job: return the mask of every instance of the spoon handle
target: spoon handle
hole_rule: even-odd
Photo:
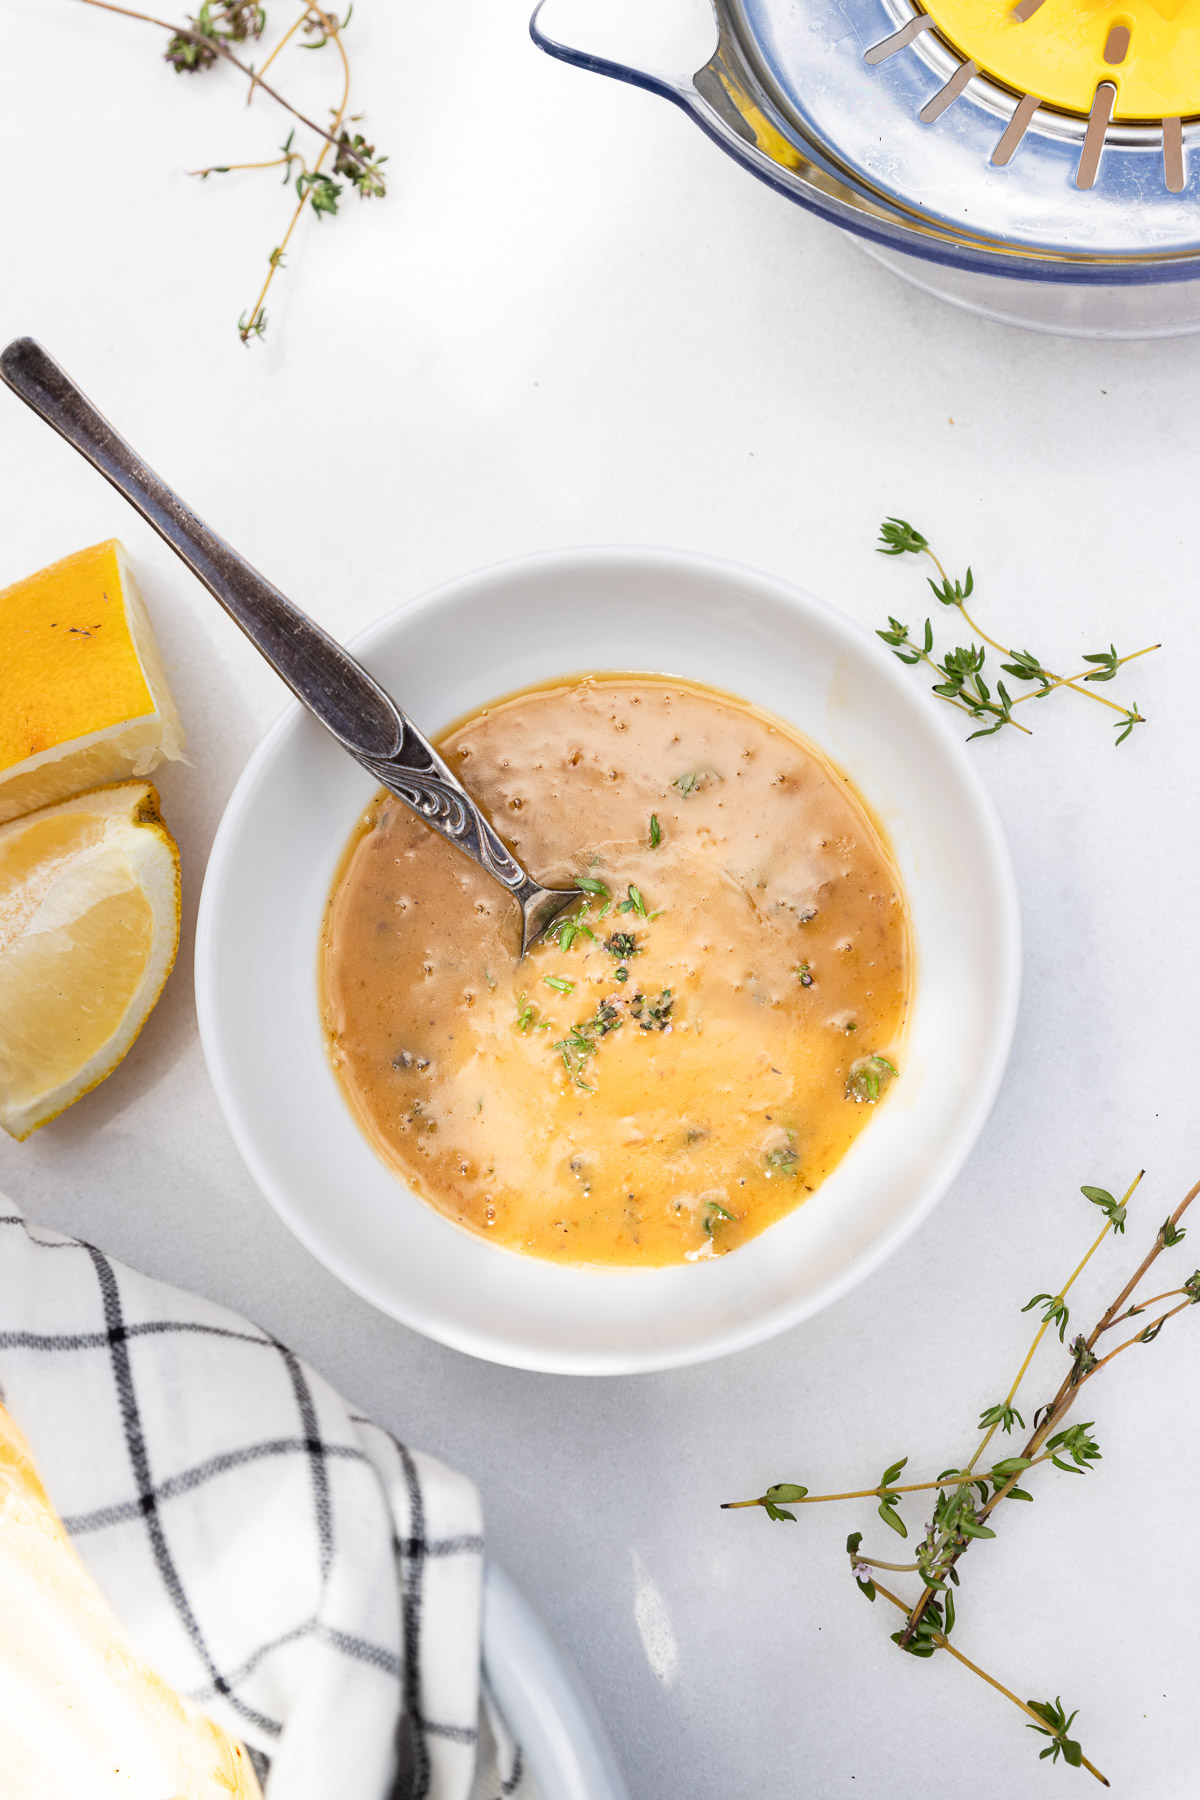
[[[220,538],[138,456],[35,340],[21,337],[0,352],[0,378],[109,481],[170,546],[226,610],[301,701],[375,778],[518,897],[539,889],[512,856],[483,814],[426,738],[356,660]]]
[[[398,752],[403,731],[395,704],[363,669],[339,646],[208,527],[129,446],[35,340],[22,337],[0,352],[0,377],[28,405],[109,480],[194,572],[302,701],[353,753],[384,756]]]

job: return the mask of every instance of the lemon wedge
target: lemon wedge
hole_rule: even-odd
[[[0,822],[103,783],[150,773],[163,757],[181,758],[185,741],[141,599],[120,543],[112,540],[79,552],[0,592]]]
[[[159,814],[157,793],[151,783],[131,781],[102,788],[0,826],[0,1126],[20,1141],[104,1079],[123,1058],[156,1001],[174,961],[180,930],[179,853]]]

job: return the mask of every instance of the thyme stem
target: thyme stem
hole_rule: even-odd
[[[1004,1402],[1006,1407],[1011,1404],[1051,1321],[1047,1317],[1039,1328]],[[1059,1291],[1058,1298],[1064,1297],[1112,1229],[1113,1221],[1109,1219],[1067,1281]],[[967,1467],[967,1473],[972,1472],[999,1426],[994,1424],[987,1431]],[[1126,1207],[1144,1175],[1144,1170],[1140,1170],[1122,1197],[1121,1208]]]
[[[933,1632],[929,1635],[939,1647],[948,1651],[953,1658],[1008,1699],[1031,1719],[1037,1727],[1044,1728],[1045,1720],[1011,1690],[958,1650],[943,1633]],[[874,1585],[876,1591],[904,1613],[908,1610],[905,1603],[876,1581]],[[1087,1757],[1081,1755],[1081,1766],[1086,1767],[1103,1786],[1110,1787],[1108,1780]]]
[[[1077,685],[1086,677],[1088,670],[1075,677],[1061,677],[1047,670],[1046,673],[1051,691],[1064,686],[1122,714],[1127,710],[1089,688]],[[967,625],[992,648],[1005,655],[1014,655],[1013,651],[984,632],[968,611],[963,600],[956,603]],[[947,573],[940,560],[929,546],[925,546],[925,553],[932,560],[944,583],[950,585]],[[1118,660],[1117,667],[1162,646],[1156,644]],[[1021,696],[1013,702],[1014,706],[1024,700],[1043,696],[1034,692]]]
[[[1090,1353],[1100,1335],[1114,1320],[1165,1246],[1167,1235],[1200,1192],[1199,1181],[1188,1192],[1157,1234],[1151,1250],[1093,1330],[1084,1347]],[[1036,1427],[1021,1454],[1023,1458],[1033,1458],[1070,1409],[1085,1383],[1101,1367],[1099,1362],[1085,1375],[1077,1378],[1074,1362],[1048,1409],[1042,1424]],[[903,1639],[905,1645],[909,1642],[935,1591],[927,1585],[910,1612]],[[1014,1473],[978,1512],[977,1519],[982,1524],[1017,1482],[1020,1476]],[[965,1551],[956,1549],[938,1571],[942,1575],[955,1565]],[[1124,1349],[1141,1337],[1140,1333],[1117,1349]],[[1167,1315],[1183,1310],[1182,1305]],[[1113,1353],[1102,1362],[1110,1361]]]
[[[952,1487],[973,1485],[976,1479],[968,1469],[961,1474],[949,1475],[942,1479],[910,1484],[892,1484],[885,1488],[881,1485],[869,1489],[818,1495],[807,1494],[799,1498],[788,1498],[788,1506],[831,1502],[867,1498],[881,1498],[885,1493],[900,1494],[948,1489]],[[721,1503],[721,1510],[735,1510],[759,1506],[763,1503],[762,1497],[738,1502]],[[871,1560],[863,1556],[862,1561]],[[880,1565],[896,1567],[900,1565]]]
[[[309,3],[293,30],[311,16],[315,16],[338,51],[343,68],[343,88],[340,102],[334,113],[333,133],[323,132],[326,141],[322,146],[311,172],[318,174],[328,156],[331,147],[336,148],[349,102],[350,72],[348,60],[341,39],[339,22],[314,3]],[[282,261],[283,254],[309,201],[308,192],[302,192],[281,241],[270,256],[268,271],[253,307],[239,327],[239,334],[244,344],[256,330],[261,332],[266,297]],[[355,158],[362,164],[364,160],[354,151]]]
[[[1130,1298],[1136,1288],[1165,1246],[1167,1233],[1177,1225],[1179,1219],[1200,1192],[1200,1182],[1196,1182],[1159,1231],[1154,1244],[1134,1275],[1102,1317],[1088,1341],[1088,1349],[1092,1348],[1103,1330],[1113,1323],[1115,1316]]]
[[[1144,1312],[1154,1305],[1161,1301],[1187,1291],[1183,1288],[1175,1288],[1156,1295],[1149,1298],[1136,1307],[1129,1309],[1111,1322],[1103,1329],[1109,1329],[1129,1318]]]
[[[1072,677],[1058,677],[1047,671],[1051,691],[1064,686],[1095,701],[1108,706],[1119,713],[1124,714],[1126,709],[1100,695],[1094,689],[1076,685],[1086,679],[1088,670]],[[1154,644],[1117,659],[1115,666],[1120,667],[1129,662],[1161,648],[1161,644]],[[1043,696],[1035,690],[1020,696],[1013,702],[1014,706],[1028,700]]]
[[[209,166],[205,168],[185,171],[188,176],[201,179],[216,173],[227,173],[270,168],[287,165],[296,160],[302,160],[297,153],[261,161]]]
[[[307,6],[271,51],[265,60],[257,74],[257,84],[262,84],[262,76],[295,34],[303,25],[311,10]],[[246,106],[251,105],[256,83],[252,83],[247,92]]]
[[[337,135],[314,121],[298,109],[249,65],[245,63],[217,39],[138,10],[116,4],[114,0],[80,0],[80,3],[151,24],[165,31],[210,50],[240,71],[251,82],[251,89],[260,88],[301,123],[358,163],[365,170],[371,167],[370,160],[350,146],[339,146]],[[314,6],[308,9],[316,13],[319,9]]]
[[[1116,1356],[1133,1345],[1143,1341],[1143,1332],[1160,1326],[1172,1317],[1194,1304],[1190,1296],[1181,1303],[1152,1321],[1140,1331],[1097,1361],[1095,1367],[1082,1377],[1078,1385],[1082,1386],[1083,1382],[1091,1379]]]

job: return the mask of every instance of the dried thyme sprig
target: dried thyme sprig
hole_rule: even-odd
[[[293,147],[294,129],[276,157],[262,161],[217,164],[190,172],[202,179],[218,174],[283,167],[285,183],[294,180],[297,201],[282,237],[267,255],[267,273],[253,306],[238,318],[238,332],[243,343],[264,337],[267,325],[266,300],[302,214],[308,209],[318,217],[336,214],[344,186],[333,177],[342,176],[362,198],[383,198],[387,190],[381,166],[387,161],[358,131],[351,135],[347,123],[359,123],[362,115],[349,116],[350,66],[342,39],[353,9],[352,4],[342,18],[309,0],[258,70],[241,59],[230,47],[262,39],[268,15],[258,0],[202,0],[197,12],[182,26],[108,0],[81,0],[85,4],[154,25],[170,34],[165,58],[177,73],[200,74],[224,60],[249,80],[248,102],[259,88],[323,141],[312,164]],[[309,118],[263,77],[282,49],[297,36],[309,38],[300,48],[316,50],[333,43],[342,67],[341,95],[328,128]],[[333,153],[332,174],[325,168]]]
[[[814,1496],[802,1483],[778,1483],[753,1500],[725,1504],[728,1508],[761,1507],[773,1521],[796,1522],[796,1506],[851,1499],[876,1499],[882,1520],[902,1536],[908,1536],[897,1506],[906,1493],[933,1491],[934,1509],[911,1563],[885,1561],[862,1550],[862,1533],[853,1533],[847,1542],[854,1580],[870,1601],[880,1593],[907,1615],[893,1641],[908,1653],[925,1659],[943,1648],[1031,1716],[1032,1728],[1051,1740],[1041,1757],[1084,1768],[1109,1785],[1069,1733],[1076,1713],[1066,1714],[1060,1701],[1024,1701],[952,1647],[959,1563],[973,1543],[996,1538],[993,1517],[1002,1501],[1034,1498],[1023,1485],[1031,1470],[1048,1462],[1065,1473],[1084,1474],[1102,1457],[1089,1420],[1066,1424],[1066,1417],[1085,1385],[1126,1349],[1154,1342],[1170,1319],[1200,1301],[1200,1269],[1177,1286],[1140,1300],[1134,1296],[1161,1252],[1179,1244],[1186,1234],[1178,1221],[1200,1191],[1198,1182],[1159,1228],[1149,1252],[1087,1337],[1077,1334],[1069,1347],[1070,1365],[1053,1397],[1034,1411],[1032,1431],[1020,1453],[983,1465],[984,1456],[997,1431],[1026,1426],[1014,1400],[1038,1349],[1052,1328],[1064,1340],[1068,1316],[1065,1297],[1106,1238],[1124,1232],[1128,1205],[1143,1176],[1139,1173],[1120,1200],[1107,1190],[1086,1184],[1080,1192],[1106,1215],[1104,1225],[1066,1282],[1054,1294],[1040,1294],[1023,1310],[1042,1307],[1039,1328],[1004,1399],[983,1410],[978,1427],[984,1434],[965,1468],[949,1468],[930,1481],[899,1483],[906,1458],[890,1464],[875,1487]],[[912,1605],[881,1587],[874,1575],[878,1569],[919,1574],[923,1587]],[[1097,1353],[1104,1332],[1175,1300],[1105,1355]]]
[[[266,25],[266,9],[255,0],[202,0],[197,14],[189,20],[190,29],[174,30],[164,57],[179,72],[193,72],[210,66],[218,60],[219,46],[244,43],[261,38]]]
[[[956,608],[981,641],[945,653],[940,662],[935,655],[933,622],[927,618],[920,638],[912,637],[909,626],[889,615],[888,629],[876,633],[905,664],[925,663],[938,678],[931,691],[981,724],[969,739],[995,734],[1007,725],[1030,734],[1013,715],[1015,707],[1031,699],[1041,699],[1064,686],[1117,712],[1117,745],[1126,741],[1136,724],[1146,722],[1135,703],[1128,709],[1080,684],[1111,682],[1123,665],[1160,647],[1157,643],[1121,657],[1114,648],[1082,656],[1088,667],[1074,676],[1055,675],[1032,651],[1010,649],[981,630],[964,604],[975,588],[970,567],[963,579],[951,579],[924,536],[905,520],[890,518],[880,527],[880,555],[924,554],[932,561],[941,580],[928,580],[934,594],[943,606]],[[1028,685],[1028,691],[1013,697],[1003,681],[997,679],[994,692],[983,674],[988,647],[1009,660],[1000,664],[1002,673]]]

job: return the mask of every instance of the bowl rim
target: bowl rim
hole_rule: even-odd
[[[935,702],[919,692],[864,627],[846,613],[786,579],[737,561],[702,552],[623,544],[598,544],[547,550],[491,563],[408,597],[350,638],[346,647],[367,660],[400,622],[438,609],[500,579],[592,569],[638,568],[716,577],[758,590],[816,616],[852,655],[868,658],[910,707],[918,708],[963,782],[987,845],[997,910],[996,957],[1000,1003],[993,1015],[986,1058],[956,1127],[954,1142],[938,1152],[934,1169],[914,1201],[816,1287],[723,1327],[702,1339],[630,1349],[555,1349],[520,1344],[481,1327],[420,1315],[398,1304],[389,1290],[339,1251],[338,1243],[311,1226],[243,1128],[234,1084],[223,1062],[215,979],[221,893],[240,825],[257,800],[258,785],[282,745],[306,715],[300,701],[289,699],[250,755],[229,796],[212,843],[202,887],[196,926],[194,976],[198,1026],[205,1063],[224,1122],[251,1177],[276,1214],[309,1253],[351,1291],[409,1328],[468,1355],[511,1367],[556,1374],[623,1375],[690,1366],[760,1344],[832,1305],[875,1272],[923,1223],[958,1176],[987,1122],[1008,1064],[1020,998],[1022,949],[1018,890],[1009,848],[996,809],[974,760]]]

